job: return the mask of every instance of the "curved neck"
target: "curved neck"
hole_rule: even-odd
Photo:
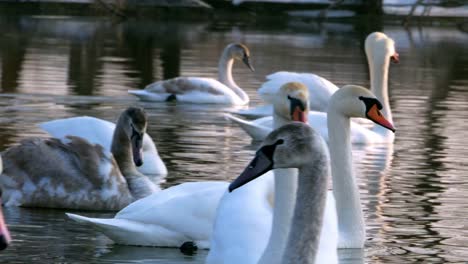
[[[281,263],[290,264],[296,263],[307,264],[311,264],[315,263],[315,258],[318,250],[322,225],[327,192],[327,181],[329,173],[326,155],[323,152],[322,158],[318,164],[310,163],[308,167],[299,168],[299,174],[297,196],[294,214],[291,224],[291,230]],[[318,156],[321,153],[317,152]],[[309,167],[311,165],[314,167]]]
[[[365,235],[365,228],[360,199],[359,191],[354,174],[351,155],[350,119],[337,112],[333,107],[329,107],[328,114],[328,121],[329,145],[331,161],[333,192],[336,202],[336,207],[338,219],[339,243],[339,248],[359,248],[364,245]]]
[[[156,186],[144,175],[137,171],[136,167],[133,161],[133,157],[130,140],[123,128],[125,122],[123,118],[120,117],[114,131],[111,147],[111,151],[118,166],[121,172],[125,178],[127,182],[130,192],[135,199],[139,199],[147,196],[151,194],[157,190]]]
[[[383,107],[382,112],[383,114],[389,122],[393,123],[393,120],[390,105],[388,94],[388,75],[390,60],[391,59],[387,56],[382,59],[372,57],[368,56],[369,71],[370,75],[371,90],[374,94],[380,101]],[[389,136],[394,134],[391,131],[381,126],[376,125],[373,129],[376,132],[382,135],[386,135]]]
[[[273,213],[273,217],[272,228],[267,246],[258,264],[267,264],[274,263],[281,259],[288,240],[289,231],[291,227],[291,222],[294,210],[298,180],[298,174],[297,169],[274,169],[275,183],[275,188],[274,199],[275,203]],[[274,112],[273,115],[273,125],[275,129],[287,124],[292,122],[283,118]]]
[[[229,51],[229,49],[225,49],[219,61],[218,68],[218,79],[219,81],[227,86],[245,103],[249,102],[249,98],[247,94],[239,87],[237,85],[234,81],[232,75],[232,68],[234,63],[234,59],[230,56]]]

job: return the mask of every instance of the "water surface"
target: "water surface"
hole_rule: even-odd
[[[142,88],[150,82],[181,75],[216,77],[218,57],[225,45],[236,40],[245,43],[250,47],[256,72],[252,73],[241,64],[235,64],[234,79],[251,97],[251,106],[260,104],[256,91],[267,74],[280,70],[312,72],[327,78],[338,85],[353,84],[369,86],[366,62],[363,51],[363,41],[368,31],[349,24],[331,23],[317,24],[301,21],[292,21],[274,26],[217,21],[195,22],[128,21],[120,23],[101,18],[45,17],[1,17],[0,22],[0,149],[4,149],[30,136],[46,137],[35,124],[57,118],[88,115],[114,121],[122,110],[131,105],[143,106],[147,111],[150,119],[149,130],[170,173],[166,178],[159,179],[162,188],[188,181],[213,180],[230,180],[237,176],[255,151],[255,147],[240,129],[223,118],[223,114],[233,108],[218,106],[199,106],[141,102],[126,93],[128,89]],[[356,147],[354,156],[368,231],[365,250],[339,250],[341,263],[459,263],[468,260],[467,207],[468,180],[466,159],[468,152],[465,136],[468,126],[468,34],[449,27],[422,27],[406,29],[391,25],[380,28],[396,41],[401,63],[390,67],[390,94],[397,134],[394,145]],[[195,256],[185,256],[175,249],[120,246],[95,231],[65,219],[64,210],[16,208],[5,208],[5,215],[14,239],[12,246],[0,256],[1,263],[77,263],[202,263],[207,253],[201,250]],[[113,213],[74,211],[92,216],[111,217]]]

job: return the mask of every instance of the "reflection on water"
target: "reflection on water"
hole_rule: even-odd
[[[215,77],[219,53],[228,42],[241,41],[250,47],[256,72],[252,73],[244,67],[234,67],[234,78],[251,98],[251,106],[261,103],[255,91],[267,74],[279,70],[314,72],[331,80],[338,85],[351,83],[368,86],[367,66],[363,51],[363,37],[372,30],[380,29],[378,24],[367,30],[358,25],[331,23],[317,24],[301,21],[290,21],[284,25],[246,24],[207,21],[203,23],[140,21],[133,20],[118,24],[106,19],[99,18],[1,17],[0,22],[0,90],[0,148],[4,149],[27,137],[46,135],[36,127],[37,123],[55,118],[88,115],[113,121],[123,109],[132,104],[146,107],[150,119],[149,130],[170,173],[162,182],[163,188],[182,182],[204,180],[229,180],[235,177],[251,157],[256,147],[242,131],[224,119],[223,113],[232,109],[220,106],[200,106],[142,102],[126,94],[128,89],[140,88],[153,81],[181,75]],[[466,218],[468,185],[466,158],[468,153],[463,134],[468,130],[468,35],[451,28],[437,28],[425,27],[406,30],[398,27],[384,26],[383,30],[396,41],[401,63],[390,67],[390,95],[397,131],[395,145],[355,147],[354,155],[367,225],[368,239],[365,250],[339,250],[341,263],[385,263],[460,262],[468,259]],[[62,210],[7,208],[5,214],[14,239],[12,247],[0,255],[1,263],[27,263],[82,262],[105,263],[202,263],[207,252],[202,251],[194,256],[184,256],[176,249],[165,249],[119,246],[95,231],[67,220]],[[85,212],[91,216],[112,217],[109,213]]]

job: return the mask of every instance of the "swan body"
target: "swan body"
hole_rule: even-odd
[[[368,60],[371,83],[371,91],[382,101],[383,107],[382,111],[389,121],[393,122],[388,95],[388,71],[390,60],[398,61],[398,53],[395,52],[395,45],[393,40],[382,33],[378,32],[374,32],[367,37],[365,43],[365,49]],[[395,135],[388,130],[379,126],[376,126],[370,129],[361,124],[351,122],[351,142],[357,144],[392,143]],[[272,117],[266,117],[251,121],[246,121],[229,115],[228,118],[239,125],[244,130],[255,140],[263,140],[268,133],[273,130]],[[326,85],[319,85],[313,86],[311,80],[321,80],[325,84],[332,84],[322,78],[312,74],[303,74],[280,72],[272,75],[282,76],[277,80],[286,80],[287,76],[293,81],[303,82],[311,90],[311,87],[326,87]],[[310,125],[315,129],[328,141],[327,114],[323,112],[310,111],[309,114]],[[310,104],[315,101],[319,102],[323,105],[337,89],[328,89],[329,93],[312,91],[308,91],[311,93]],[[268,102],[273,104],[276,95],[273,88],[267,89],[263,87],[274,87],[275,82],[270,80],[264,85],[272,83],[270,85],[260,87],[259,93],[262,89],[273,92],[267,93],[268,97],[262,97]],[[258,114],[256,109],[251,112]],[[261,109],[267,109],[264,105]],[[247,113],[244,110],[242,114]]]
[[[111,152],[107,151],[100,145],[95,145],[79,137],[69,136],[63,139],[49,138],[50,139],[31,138],[23,140],[19,145],[11,147],[2,153],[5,167],[0,178],[0,186],[3,191],[3,201],[5,205],[10,206],[65,208],[95,210],[118,210],[136,200],[155,192],[157,188],[148,178],[137,171],[135,165],[141,165],[142,161],[141,152],[142,139],[146,129],[146,115],[142,109],[130,107],[120,115],[112,140]]]
[[[324,225],[317,255],[318,263],[337,263],[336,248],[360,248],[364,246],[365,232],[364,223],[357,186],[353,172],[351,159],[350,118],[355,117],[367,118],[393,131],[391,123],[381,116],[378,110],[382,108],[380,103],[371,92],[364,88],[356,86],[345,86],[334,94],[330,102],[328,113],[330,117],[327,121],[328,128],[334,132],[330,134],[330,154],[332,163],[333,193],[328,192],[325,213]],[[290,234],[290,228],[283,228],[291,226],[292,212],[291,208],[295,206],[295,193],[298,188],[295,173],[289,169],[285,170],[275,171],[275,192],[272,228],[270,233],[269,240],[267,235],[253,240],[248,235],[251,231],[244,235],[242,228],[237,232],[225,233],[225,222],[230,221],[230,226],[234,226],[238,215],[231,215],[221,214],[225,199],[223,197],[220,203],[213,233],[212,248],[207,259],[207,263],[276,263],[285,254],[287,238]],[[289,123],[298,115],[284,110],[288,100],[292,102],[296,100],[291,93],[294,87],[298,96],[303,104],[307,105],[307,89],[298,83],[291,85],[285,85],[279,90],[284,96],[278,96],[274,106],[275,127]],[[233,259],[231,252],[236,252],[236,247],[242,247],[247,251],[249,243],[264,245],[268,239],[267,247],[262,251],[245,252]],[[259,220],[253,220],[252,228],[256,228],[260,225],[254,223]],[[303,107],[302,112],[306,112],[307,107]],[[260,188],[257,195],[261,195],[262,190]],[[246,203],[243,207],[248,207],[250,203]],[[238,241],[232,244],[228,241]],[[279,102],[283,98],[283,105]],[[288,109],[298,109],[292,107]]]
[[[79,223],[86,224],[97,229],[114,241],[119,244],[145,246],[172,247],[180,247],[184,242],[193,241],[199,248],[208,249],[210,245],[210,238],[217,205],[222,196],[227,189],[228,182],[190,182],[168,188],[136,201],[118,212],[114,218],[107,219],[93,218],[67,213],[68,217]]]
[[[68,136],[77,136],[86,140],[93,144],[100,144],[106,151],[110,151],[112,142],[112,138],[115,128],[115,124],[111,122],[94,117],[84,116],[79,117],[76,117],[52,120],[47,122],[40,123],[39,127],[53,137],[63,140]],[[166,167],[159,155],[156,147],[153,141],[149,135],[146,132],[143,137],[143,165],[137,168],[140,173],[147,174],[167,175],[167,171]]]
[[[152,101],[176,101],[189,103],[212,104],[246,105],[249,101],[249,97],[234,81],[232,75],[232,67],[235,60],[242,60],[252,71],[253,69],[250,63],[250,51],[245,45],[239,44],[230,44],[225,49],[220,58],[218,69],[218,80],[209,78],[189,77],[178,77],[173,79],[158,81],[148,85],[142,90],[129,90],[128,92],[138,97],[143,100]]]

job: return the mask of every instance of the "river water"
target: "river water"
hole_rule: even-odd
[[[312,72],[331,80],[337,85],[354,84],[369,86],[363,43],[365,36],[373,30],[382,30],[395,40],[401,63],[391,65],[389,89],[395,124],[397,128],[395,143],[390,146],[356,146],[354,156],[367,226],[367,242],[364,250],[339,250],[340,263],[461,263],[468,260],[468,172],[466,133],[468,126],[468,36],[454,27],[424,26],[406,29],[396,25],[378,25],[368,28],[348,23],[315,23],[302,20],[288,20],[277,24],[233,21],[180,22],[141,20],[131,20],[119,23],[103,18],[11,16],[0,18],[0,149],[4,149],[30,136],[47,137],[35,124],[57,118],[88,115],[114,121],[121,111],[131,105],[143,106],[147,111],[150,119],[149,130],[170,173],[166,178],[156,180],[164,188],[187,181],[214,180],[230,180],[236,177],[254,153],[255,147],[243,131],[223,118],[223,114],[234,108],[219,106],[199,106],[141,102],[126,93],[128,89],[142,88],[150,82],[182,75],[216,77],[218,56],[226,44],[237,41],[245,43],[250,49],[256,72],[252,73],[241,64],[235,64],[234,79],[251,97],[251,106],[261,104],[256,91],[267,74],[280,70]],[[176,249],[119,246],[98,232],[65,219],[64,210],[21,208],[4,208],[5,216],[13,237],[12,246],[0,254],[0,263],[202,263],[208,252],[202,250],[193,256],[184,256]],[[113,212],[74,212],[93,216],[111,217]]]

